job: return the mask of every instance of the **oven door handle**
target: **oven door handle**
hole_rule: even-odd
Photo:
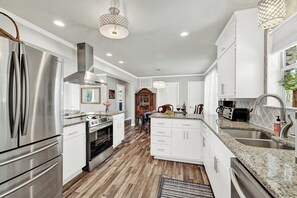
[[[229,169],[231,180],[231,181],[238,194],[240,198],[246,198],[246,195],[245,197],[244,193],[239,185],[238,181],[236,177],[236,176],[238,173],[232,168]]]
[[[97,131],[108,127],[113,125],[112,121],[111,123],[106,124],[94,127],[90,128],[89,133],[93,133]]]

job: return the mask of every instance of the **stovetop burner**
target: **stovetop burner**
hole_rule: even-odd
[[[107,122],[111,121],[111,118],[106,116],[104,117],[100,116],[92,115],[91,116],[87,116],[86,119],[87,120],[89,121],[89,127],[93,127],[97,126],[101,124],[103,124]]]

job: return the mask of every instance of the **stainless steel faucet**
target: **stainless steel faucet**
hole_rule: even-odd
[[[280,134],[281,139],[282,138],[287,138],[288,132],[290,128],[293,124],[292,120],[289,114],[287,115],[289,120],[289,122],[287,122],[286,117],[286,110],[284,102],[278,95],[274,94],[264,94],[260,96],[259,96],[256,100],[250,112],[254,111],[254,112],[250,117],[255,114],[258,107],[260,103],[263,99],[268,97],[272,97],[278,100],[281,106],[280,109],[281,129]]]

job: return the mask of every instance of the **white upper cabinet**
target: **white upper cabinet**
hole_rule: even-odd
[[[233,14],[223,31],[216,42],[217,49],[218,69],[218,97],[241,98],[255,98],[264,93],[264,31],[258,28],[257,17],[257,9],[246,9],[248,10],[237,11]]]

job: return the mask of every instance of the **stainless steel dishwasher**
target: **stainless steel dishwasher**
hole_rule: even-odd
[[[231,178],[231,197],[234,198],[270,198],[272,197],[266,190],[254,177],[241,163],[238,159],[232,157],[231,162],[230,174]]]

